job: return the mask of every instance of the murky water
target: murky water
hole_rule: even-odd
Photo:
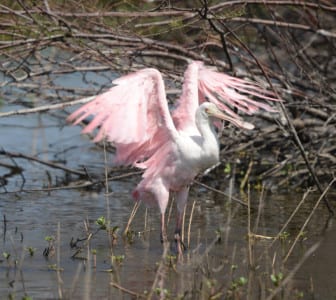
[[[336,243],[335,227],[322,204],[317,210],[285,266],[282,268],[282,259],[286,254],[318,197],[312,193],[287,228],[282,240],[271,247],[272,241],[265,238],[257,239],[253,244],[247,240],[248,224],[247,207],[234,203],[230,204],[227,197],[194,185],[189,199],[185,228],[185,243],[188,239],[187,230],[193,203],[195,201],[189,247],[180,263],[168,255],[174,254],[170,248],[162,261],[163,247],[159,240],[159,218],[156,209],[146,210],[141,206],[132,224],[133,236],[122,239],[122,231],[126,226],[133,204],[130,193],[139,178],[135,176],[110,182],[108,196],[104,195],[104,190],[64,189],[49,191],[32,191],[66,183],[65,172],[24,158],[11,158],[5,155],[0,155],[0,175],[3,181],[0,191],[1,238],[0,245],[0,299],[13,297],[19,299],[26,295],[36,299],[55,299],[61,296],[70,299],[131,299],[136,297],[133,293],[142,294],[152,292],[170,297],[184,296],[188,299],[204,299],[217,293],[220,299],[227,295],[258,299],[261,285],[268,292],[271,284],[270,275],[292,270],[312,245],[321,240],[321,246],[304,263],[286,288],[290,296],[295,299],[303,295],[304,299],[331,299],[336,297],[334,286],[336,274],[333,256]],[[87,137],[80,136],[80,128],[66,125],[61,111],[45,114],[34,114],[0,119],[0,144],[2,149],[12,153],[16,152],[61,164],[74,170],[86,166],[89,174],[103,178],[105,170],[103,151],[91,143]],[[302,193],[292,193],[280,194],[267,193],[263,197],[258,193],[251,194],[251,228],[254,233],[269,237],[277,234],[302,198]],[[121,227],[112,248],[107,232],[103,230],[98,231],[97,218],[110,216],[111,226]],[[87,238],[87,233],[93,233],[89,243],[85,240],[76,243],[82,250],[76,257],[72,257],[79,248],[70,248],[70,241]],[[43,252],[49,246],[46,237],[54,237],[55,255],[44,256]],[[248,267],[251,252],[256,269],[252,272]],[[218,178],[223,190],[227,192],[229,182]],[[174,220],[172,215],[169,225],[169,236],[173,234]],[[2,110],[12,110],[20,107],[5,106]],[[14,172],[16,166],[22,168],[22,172]],[[266,277],[270,283],[260,283]],[[243,200],[244,195],[234,194]],[[111,266],[111,255],[115,260]],[[274,282],[273,289],[278,286]]]

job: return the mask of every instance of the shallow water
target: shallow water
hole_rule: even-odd
[[[227,197],[194,185],[189,199],[185,228],[187,229],[192,205],[195,200],[195,209],[193,214],[189,248],[180,262],[168,257],[162,260],[163,248],[159,240],[159,218],[156,209],[145,210],[142,206],[132,224],[132,240],[122,238],[122,232],[127,223],[133,204],[130,193],[140,177],[134,176],[110,182],[108,196],[104,195],[104,190],[62,189],[48,192],[36,190],[64,184],[69,180],[63,171],[21,158],[11,158],[0,155],[0,175],[6,182],[0,189],[1,240],[0,245],[0,298],[12,297],[19,299],[26,295],[36,299],[54,299],[62,296],[70,299],[96,299],[135,298],[128,291],[140,294],[151,291],[157,277],[156,293],[165,291],[170,296],[184,295],[187,299],[204,299],[216,291],[227,292],[240,277],[250,280],[236,290],[256,300],[260,295],[253,284],[272,274],[292,270],[300,261],[307,249],[316,242],[321,240],[321,246],[306,261],[295,275],[288,290],[295,300],[301,291],[306,299],[330,299],[336,296],[334,285],[336,278],[333,256],[336,243],[335,227],[322,204],[317,210],[305,232],[304,238],[297,244],[284,269],[281,269],[282,260],[318,197],[312,193],[286,230],[287,237],[270,249],[271,240],[265,239],[257,240],[253,246],[253,260],[258,267],[252,272],[248,265],[250,244],[247,239],[248,217],[247,208],[234,202],[230,204]],[[66,125],[64,120],[66,115],[61,112],[8,117],[0,119],[0,147],[9,152],[18,152],[60,164],[73,169],[81,169],[84,165],[91,176],[103,178],[105,170],[103,150],[90,143],[88,138],[80,135],[80,128]],[[302,194],[290,192],[281,194],[266,193],[263,197],[258,193],[251,193],[251,227],[254,233],[266,236],[275,236],[302,198]],[[111,226],[119,226],[118,238],[112,248],[106,230],[97,231],[98,225],[94,222],[101,216],[110,216]],[[77,243],[83,250],[76,258],[71,258],[77,250],[70,247],[70,239],[83,239],[87,232],[83,222],[89,224],[88,232],[94,233],[88,245],[83,241]],[[48,247],[47,236],[54,237],[56,254],[46,258],[42,252]],[[228,192],[229,181],[217,177],[216,186],[221,185],[223,191]],[[172,237],[174,220],[172,215],[169,225],[169,236]],[[121,263],[115,262],[111,265],[111,256],[123,258]],[[21,108],[13,105],[3,107],[3,111]],[[95,268],[92,252],[93,248],[96,252],[96,264]],[[13,172],[14,167],[21,167],[23,172]],[[237,197],[244,199],[246,195],[235,193]],[[29,254],[28,248],[33,249],[33,256]],[[170,248],[167,254],[175,254]],[[62,269],[58,274],[54,267]],[[185,243],[188,238],[185,230]],[[78,179],[72,175],[71,180]]]

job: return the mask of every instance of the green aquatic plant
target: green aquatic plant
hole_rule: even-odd
[[[126,241],[131,244],[134,242],[135,232],[132,230],[128,230],[125,235]]]
[[[43,256],[48,257],[52,257],[55,253],[56,249],[55,251],[54,243],[55,239],[53,236],[46,236],[44,240],[48,242],[48,246],[44,249],[43,254]]]
[[[230,290],[236,290],[240,287],[242,287],[246,285],[248,281],[245,277],[242,276],[232,281],[231,285]]]
[[[168,289],[164,288],[155,288],[155,291],[154,291],[156,295],[157,295],[161,298],[159,299],[170,299],[170,296],[171,294]]]
[[[104,216],[99,217],[96,221],[96,224],[101,228],[99,229],[106,230],[107,228],[107,224],[106,220]]]
[[[48,270],[55,271],[63,271],[64,269],[57,266],[57,264],[50,264],[46,267],[48,267]]]
[[[276,274],[271,274],[270,277],[273,284],[277,287],[278,287],[283,279],[283,273],[280,272]]]
[[[301,231],[298,235],[298,237],[300,240],[302,242],[308,239],[307,232],[308,231]]]
[[[47,236],[45,237],[45,241],[46,241],[50,243],[54,242],[55,240],[56,239],[52,236]]]
[[[225,164],[225,168],[223,170],[224,173],[227,174],[231,174],[231,169],[232,171],[231,164],[229,162]]]
[[[282,242],[287,241],[290,235],[291,234],[285,231],[283,231],[279,236],[279,240]]]
[[[172,268],[176,268],[177,257],[176,254],[167,254],[166,257],[166,264],[167,266]],[[158,265],[160,264],[158,263],[157,263]]]
[[[111,228],[110,228],[109,232],[112,238],[112,240],[115,240],[113,241],[117,240],[118,236],[119,235],[117,235],[120,228],[118,227],[120,226],[115,226]]]
[[[216,231],[215,229],[216,239],[217,237],[216,244],[220,244],[222,241],[222,233],[221,229],[217,229]]]
[[[3,252],[3,257],[8,261],[11,255],[11,254],[7,252]]]
[[[31,247],[27,247],[26,249],[28,252],[30,256],[34,256],[36,249],[36,248]]]
[[[119,265],[122,264],[123,260],[124,262],[125,256],[123,255],[113,255],[112,258],[112,262],[119,264]]]

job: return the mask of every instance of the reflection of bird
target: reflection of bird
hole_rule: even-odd
[[[251,114],[261,108],[267,111],[272,111],[271,107],[264,103],[254,101],[236,91],[255,96],[265,100],[275,100],[270,92],[266,92],[256,84],[213,71],[204,67],[201,62],[192,62],[188,67],[185,73],[182,94],[175,108],[170,115],[166,98],[163,80],[159,70],[147,68],[112,81],[117,85],[77,110],[69,116],[68,120],[77,124],[90,115],[95,115],[92,121],[84,128],[83,132],[88,133],[100,126],[98,133],[93,141],[99,141],[105,137],[116,146],[115,164],[130,165],[145,169],[142,180],[133,192],[134,198],[150,205],[158,205],[161,213],[161,240],[166,241],[165,212],[171,191],[176,193],[177,217],[175,238],[178,244],[178,249],[181,249],[180,236],[182,217],[189,191],[189,185],[197,174],[217,163],[219,159],[219,145],[213,125],[216,119],[226,120],[243,129],[253,129],[253,125],[244,121],[230,108],[237,108],[243,112]]]

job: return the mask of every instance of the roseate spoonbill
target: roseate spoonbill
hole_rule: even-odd
[[[116,147],[115,163],[121,165],[131,165],[145,169],[142,179],[133,192],[133,197],[149,205],[157,205],[161,213],[161,241],[167,241],[165,221],[165,213],[171,191],[175,193],[177,208],[177,217],[175,235],[177,249],[181,249],[180,235],[183,212],[187,201],[189,190],[189,185],[197,174],[216,164],[219,160],[219,145],[213,125],[216,119],[226,120],[243,129],[251,130],[255,127],[251,124],[243,121],[232,109],[234,107],[250,115],[259,109],[274,111],[269,105],[249,99],[246,94],[252,95],[264,100],[276,100],[270,92],[265,91],[257,84],[214,71],[206,67],[200,62],[191,62],[185,72],[182,93],[174,110],[170,113],[167,102],[163,78],[158,70],[151,68],[143,69],[112,81],[116,85],[106,92],[100,95],[74,112],[68,117],[68,121],[77,124],[90,115],[94,115],[92,121],[83,129],[82,133],[89,133],[99,127],[99,131],[94,139],[95,143],[105,138]]]

